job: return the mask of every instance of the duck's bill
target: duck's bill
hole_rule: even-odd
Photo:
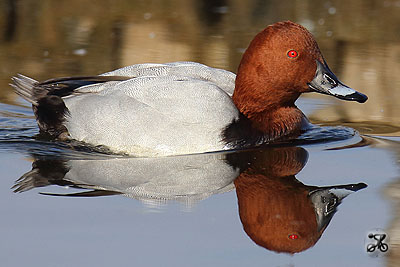
[[[313,91],[324,94],[331,95],[343,100],[352,101],[356,101],[360,103],[366,102],[368,98],[367,96],[345,85],[341,82],[338,79],[331,71],[324,61],[325,65],[317,60],[317,68],[316,73],[314,78],[308,85]]]

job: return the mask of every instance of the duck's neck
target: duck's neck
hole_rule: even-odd
[[[294,104],[301,93],[286,88],[278,83],[271,83],[267,78],[258,79],[259,76],[249,75],[253,78],[249,80],[249,76],[243,75],[239,67],[239,72],[237,76],[234,93],[232,97],[233,101],[238,109],[251,123],[251,127],[259,131],[273,139],[300,130],[303,124],[306,119],[304,115]],[[246,72],[254,73],[254,68],[247,67]]]
[[[223,132],[224,140],[229,146],[234,148],[245,147],[249,147],[287,138],[294,138],[300,134],[302,130],[306,129],[310,125],[304,114],[293,104],[289,105],[277,105],[273,102],[260,104],[258,103],[247,102],[247,105],[241,105],[235,101],[235,97],[233,97],[234,102],[240,111],[240,115],[239,119],[233,122]]]
[[[259,131],[265,135],[269,137],[270,140],[274,140],[284,136],[295,134],[299,133],[304,126],[307,121],[305,116],[297,107],[293,105],[294,106],[284,106],[271,110],[265,110],[259,113],[253,114],[249,116],[244,115],[251,121],[251,127]]]

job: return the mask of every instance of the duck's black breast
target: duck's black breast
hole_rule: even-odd
[[[246,148],[257,146],[270,141],[270,139],[262,132],[252,127],[251,121],[244,115],[241,112],[237,119],[235,119],[223,130],[222,135],[222,141],[229,147],[233,149],[237,149]]]

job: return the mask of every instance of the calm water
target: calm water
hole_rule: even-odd
[[[400,1],[223,1],[197,1],[193,0],[155,1],[58,1],[8,0],[0,3],[0,238],[0,266],[7,266],[353,266],[398,266],[400,261],[400,184],[399,173],[400,151],[400,109],[398,103],[400,95],[400,36],[397,29],[400,24]],[[38,131],[29,105],[14,94],[8,84],[12,75],[22,73],[40,80],[59,76],[90,75],[137,63],[178,61],[189,60],[235,71],[245,48],[253,36],[268,24],[287,19],[303,24],[314,34],[329,65],[342,81],[370,97],[366,104],[346,103],[324,96],[310,94],[300,99],[297,103],[315,125],[324,126],[298,138],[297,146],[285,145],[249,151],[147,159],[106,155],[78,145],[36,139]],[[369,232],[377,227],[388,234],[389,252],[373,258],[365,252]]]

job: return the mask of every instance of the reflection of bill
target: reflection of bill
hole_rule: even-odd
[[[276,252],[297,253],[305,250],[315,245],[330,222],[341,200],[351,193],[366,187],[365,183],[321,187],[305,185],[294,177],[306,164],[308,153],[304,149],[297,147],[282,148],[260,151],[249,155],[250,163],[246,170],[242,170],[241,174],[235,181],[240,217],[245,231],[252,240],[259,245]]]
[[[388,251],[389,247],[387,243],[385,242],[388,242],[388,236],[383,230],[379,229],[374,229],[368,233],[366,241],[366,250],[369,255],[375,257],[382,255],[383,255]]]

